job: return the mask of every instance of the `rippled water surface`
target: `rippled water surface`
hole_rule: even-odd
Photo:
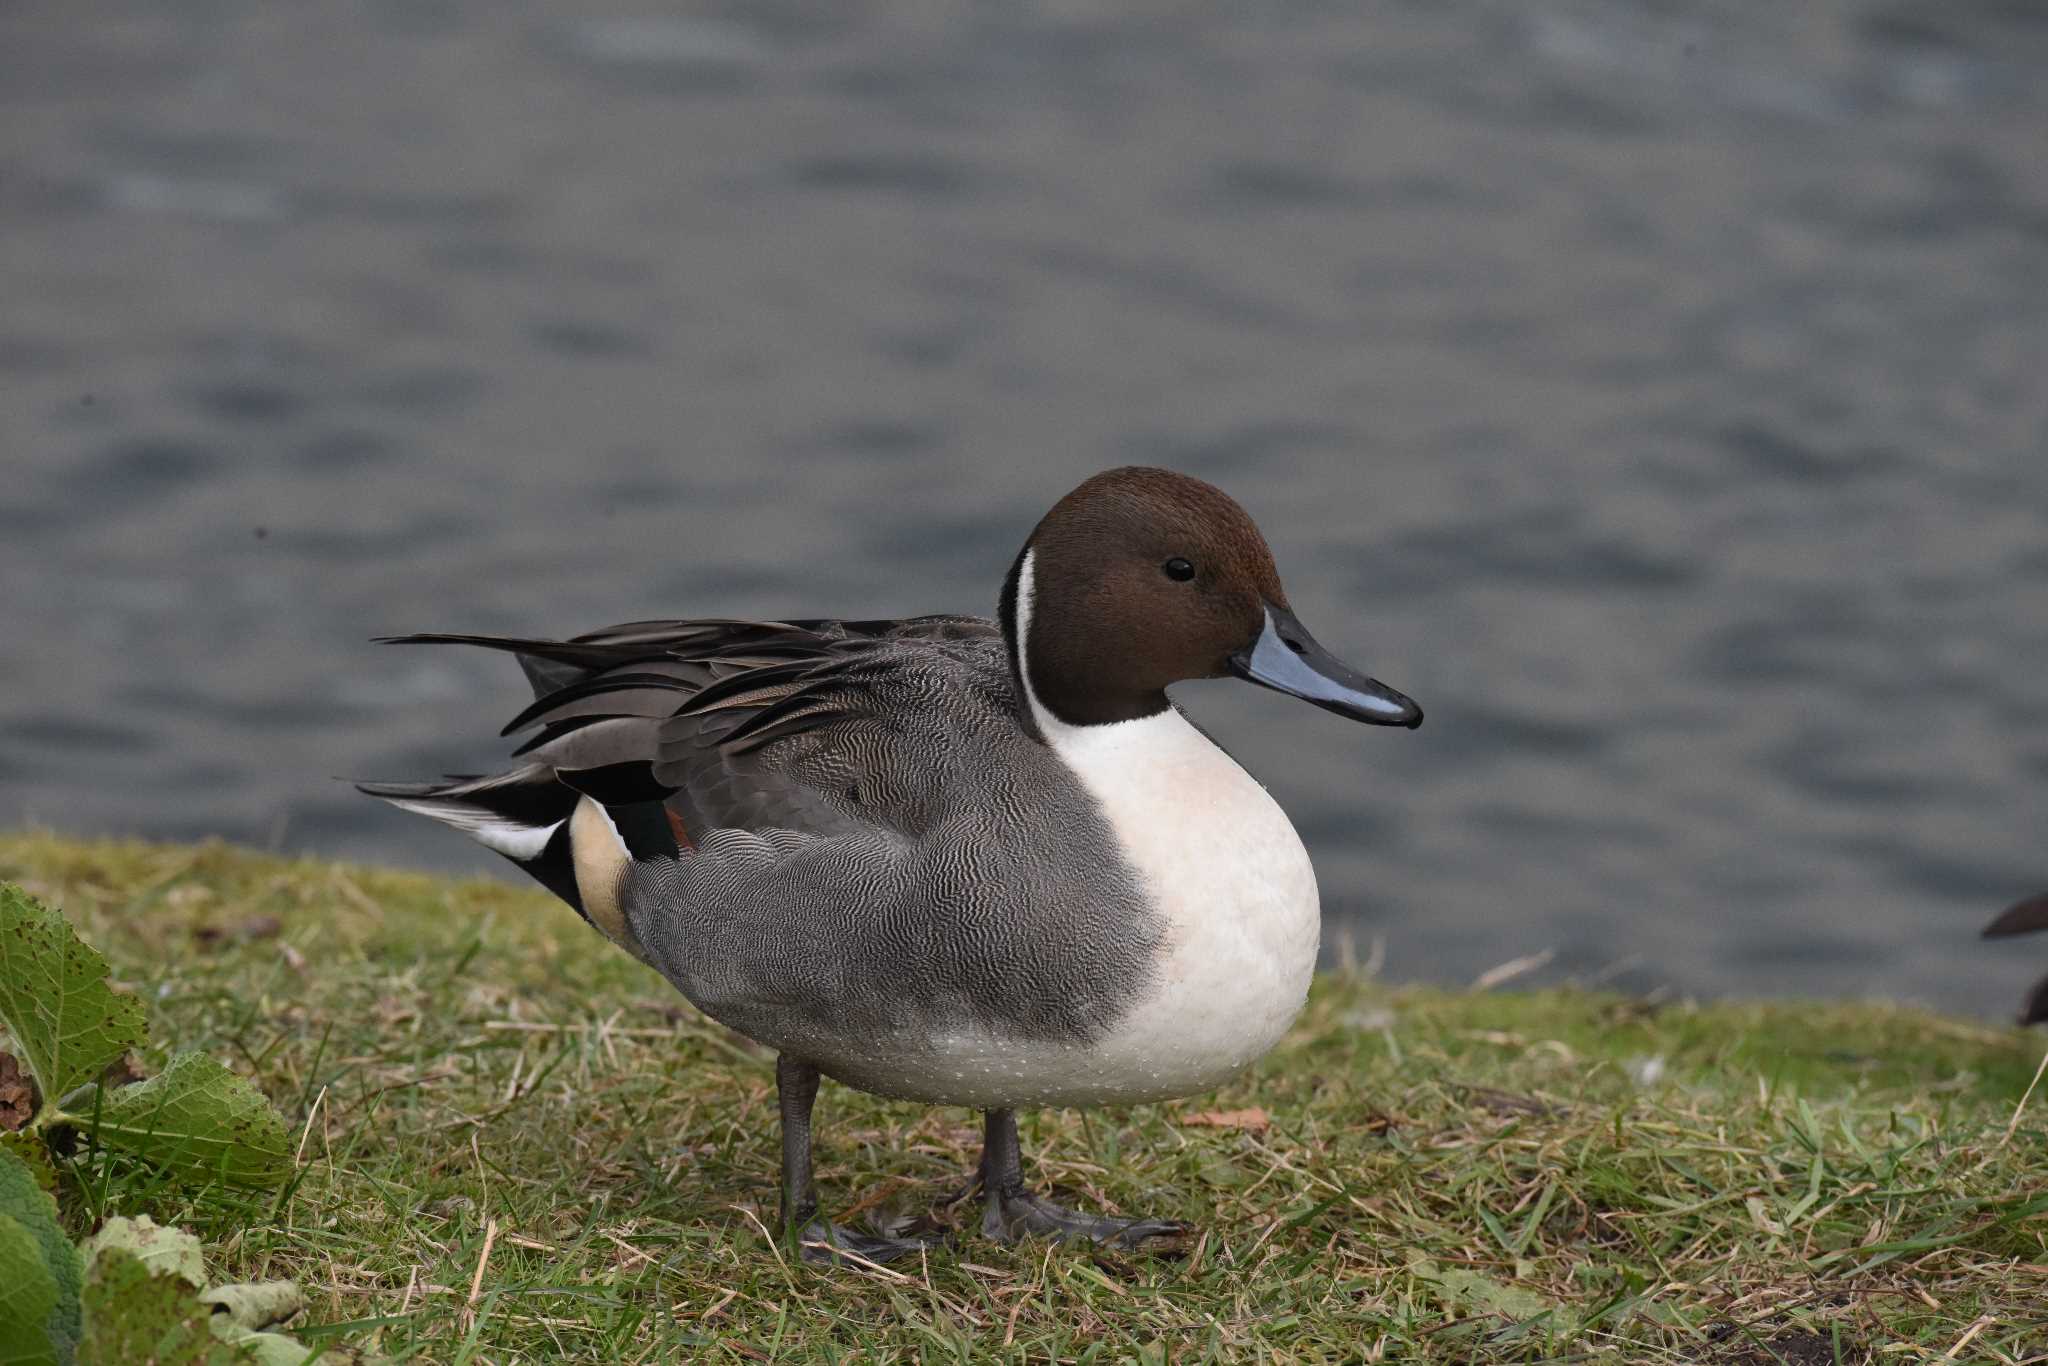
[[[460,0],[285,7],[256,1],[26,0],[0,14],[0,822],[238,841],[449,869],[502,867],[452,834],[356,798],[335,776],[402,777],[490,765],[521,685],[502,659],[368,645],[408,628],[563,633],[647,615],[984,612],[1031,521],[1078,477],[1116,462],[1164,462],[1224,484],[1268,530],[1299,612],[1325,642],[1426,704],[1419,733],[1369,730],[1236,684],[1185,686],[1180,699],[1278,793],[1315,853],[1333,923],[1382,939],[1389,976],[1459,981],[1513,956],[1556,950],[1542,973],[1711,992],[1878,993],[2004,1013],[2048,946],[1984,946],[1973,932],[2000,905],[2048,880],[2048,8],[2017,0],[1687,4],[749,4],[728,9]]]

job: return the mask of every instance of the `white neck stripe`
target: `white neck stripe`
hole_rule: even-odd
[[[1031,680],[1028,646],[1035,596],[1034,549],[1026,548],[1018,572],[1013,615],[1018,674],[1026,702],[1034,721],[1049,743],[1053,743],[1059,735],[1076,729],[1054,716],[1038,698]]]

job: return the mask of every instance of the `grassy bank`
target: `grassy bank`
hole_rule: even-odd
[[[773,1217],[777,1152],[771,1069],[756,1049],[697,1016],[663,985],[538,892],[204,848],[95,843],[0,836],[0,874],[61,907],[150,1005],[157,1040],[212,1051],[263,1086],[301,1134],[301,1179],[285,1198],[184,1200],[117,1186],[96,1202],[193,1226],[226,1279],[298,1278],[340,1339],[431,1362],[804,1360],[864,1350],[874,1359],[1281,1360],[1749,1362],[2048,1360],[2048,1093],[2019,1108],[2043,1039],[1872,1005],[1662,1007],[1583,993],[1461,995],[1326,977],[1285,1045],[1225,1093],[1126,1113],[1043,1112],[1024,1122],[1037,1177],[1100,1207],[1183,1217],[1207,1230],[1182,1261],[1135,1261],[969,1239],[899,1271],[824,1273],[785,1261],[760,1230]],[[973,1115],[875,1101],[829,1085],[821,1102],[820,1175],[829,1209],[925,1208],[958,1184],[977,1152]]]

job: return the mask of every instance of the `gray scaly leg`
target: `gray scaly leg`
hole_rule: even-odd
[[[914,1238],[893,1238],[855,1233],[842,1229],[819,1217],[812,1161],[812,1112],[821,1077],[816,1067],[781,1053],[777,1060],[777,1084],[782,1127],[782,1186],[780,1219],[783,1236],[797,1239],[805,1262],[830,1263],[838,1260],[835,1249],[878,1263],[913,1253],[930,1244]]]
[[[1088,1240],[1125,1251],[1175,1251],[1194,1230],[1181,1221],[1154,1218],[1118,1219],[1093,1216],[1065,1208],[1025,1189],[1021,1168],[1021,1156],[1014,1110],[986,1111],[984,1148],[978,1175],[986,1198],[983,1235],[1001,1243],[1042,1236],[1058,1241]]]

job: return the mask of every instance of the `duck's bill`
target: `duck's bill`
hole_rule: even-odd
[[[1345,717],[1373,724],[1418,727],[1424,716],[1418,705],[1405,695],[1348,667],[1322,648],[1288,609],[1267,604],[1265,626],[1255,643],[1231,657],[1229,666],[1238,677],[1301,699]]]

